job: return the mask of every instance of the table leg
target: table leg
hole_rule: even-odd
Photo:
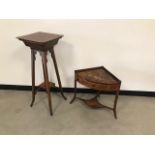
[[[70,104],[72,104],[76,98],[77,88],[77,80],[75,78],[74,83],[74,94],[73,98],[70,102]]]
[[[31,72],[32,76],[32,101],[30,105],[32,107],[34,103],[35,99],[35,93],[36,95],[35,86],[35,62],[36,56],[35,58],[36,51],[32,49],[31,50],[31,70],[32,74]]]
[[[64,96],[62,87],[60,78],[58,69],[56,60],[55,56],[54,51],[52,48],[50,51],[52,59],[53,59],[54,66],[57,78],[59,87],[61,94],[65,100],[68,99]]]
[[[48,100],[50,112],[51,115],[53,115],[52,108],[51,98],[50,89],[50,84],[48,76],[47,63],[47,52],[40,52],[42,59],[43,72],[44,76],[45,85],[47,94],[48,94]]]
[[[116,96],[115,97],[113,110],[114,116],[116,120],[117,118],[117,114],[116,110],[117,102],[119,94],[119,90],[117,91],[116,92]]]

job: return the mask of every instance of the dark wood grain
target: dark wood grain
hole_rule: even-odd
[[[64,36],[62,35],[57,34],[42,32],[34,32],[36,33],[32,33],[30,34],[17,37],[17,39],[18,39],[24,42],[25,45],[30,47],[31,48],[38,50],[44,52],[42,51],[46,51],[50,49],[56,44],[57,44],[58,40]]]
[[[59,74],[56,60],[54,52],[54,47],[57,43],[59,39],[63,37],[63,35],[56,34],[43,32],[35,32],[37,33],[32,33],[30,34],[17,37],[19,40],[23,41],[26,46],[30,47],[31,51],[31,58],[32,82],[32,101],[30,106],[32,107],[34,103],[37,90],[35,90],[35,61],[36,57],[35,56],[36,52],[39,52],[41,56],[42,60],[43,72],[44,78],[44,82],[37,87],[39,89],[40,87],[45,89],[47,93],[49,106],[50,114],[53,115],[52,106],[52,102],[51,98],[50,89],[51,86],[55,86],[55,84],[49,81],[48,75],[47,60],[47,56],[48,52],[50,52],[52,56],[52,61],[53,59],[54,66],[56,73],[57,78],[59,85],[59,89],[61,90],[61,94],[65,100],[67,98],[64,96],[60,78]]]
[[[86,69],[76,70],[75,71],[74,94],[73,98],[70,103],[73,103],[75,99],[79,97],[76,97],[76,92],[77,86],[76,82],[78,82],[87,87],[97,91],[98,92],[96,96],[93,98],[88,100],[79,98],[86,103],[89,107],[94,108],[106,108],[112,110],[113,110],[114,116],[116,119],[117,117],[117,115],[116,110],[118,97],[120,89],[121,82],[118,78],[105,68],[102,66],[99,67],[89,68]],[[109,107],[101,104],[97,99],[99,93],[104,91],[109,92],[115,92],[116,94],[115,96],[114,103],[113,107]]]
[[[34,32],[36,33],[32,33],[30,34],[17,37],[18,39],[24,41],[28,42],[32,42],[40,44],[44,44],[49,42],[55,40],[59,39],[63,37],[63,35],[53,34],[54,33],[39,32]]]

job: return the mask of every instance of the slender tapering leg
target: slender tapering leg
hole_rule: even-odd
[[[64,96],[62,87],[60,78],[58,69],[56,60],[53,48],[50,50],[50,51],[52,59],[53,59],[54,66],[57,78],[59,87],[61,94],[65,100],[68,99]]]
[[[73,99],[70,101],[70,104],[72,104],[76,98],[76,93],[77,93],[77,81],[75,76],[75,80],[74,80],[74,96],[73,96]],[[76,76],[76,75],[75,75]]]
[[[32,107],[34,103],[35,99],[35,93],[36,95],[35,88],[35,60],[36,58],[35,57],[36,51],[32,49],[31,50],[31,65],[32,79],[32,101],[30,106]]]
[[[119,94],[119,90],[117,91],[116,92],[116,96],[115,97],[113,110],[114,116],[116,120],[117,118],[117,114],[116,110],[117,102]]]
[[[46,90],[48,96],[48,100],[49,106],[50,114],[53,115],[52,108],[51,96],[50,91],[50,84],[48,76],[47,63],[47,52],[40,52],[41,54],[42,59],[42,63],[43,69],[44,79]]]

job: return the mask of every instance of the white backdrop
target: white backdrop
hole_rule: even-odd
[[[31,64],[30,49],[23,44],[22,42],[17,40],[16,37],[22,35],[40,31],[63,34],[64,36],[55,47],[55,52],[63,86],[64,87],[73,87],[74,74],[74,70],[89,67],[99,66],[103,65],[118,77],[122,81],[122,85],[121,89],[128,90],[155,91],[155,20],[79,20],[18,20],[12,19],[10,20],[0,20],[0,69],[1,73],[0,78],[0,84],[23,85],[31,85]],[[37,55],[36,68],[36,85],[43,81],[42,68],[39,55]],[[49,68],[50,80],[53,81],[57,84],[56,78],[52,62],[49,56],[49,62],[48,64]]]

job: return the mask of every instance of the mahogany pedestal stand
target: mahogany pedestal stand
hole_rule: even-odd
[[[44,78],[44,82],[38,86],[38,88],[42,88],[46,90],[48,97],[48,101],[49,105],[50,115],[53,115],[52,106],[51,96],[50,91],[50,87],[56,86],[53,84],[55,83],[50,82],[48,77],[47,60],[47,56],[48,52],[50,52],[53,62],[57,78],[60,91],[63,98],[66,99],[66,97],[64,96],[60,78],[56,60],[54,50],[54,45],[56,45],[59,39],[63,37],[63,35],[54,34],[42,32],[38,32],[34,33],[18,37],[17,38],[22,41],[23,41],[26,46],[30,47],[31,51],[31,62],[32,80],[32,101],[30,106],[32,107],[34,103],[35,99],[35,96],[37,92],[35,88],[35,67],[36,53],[39,52],[41,56],[42,62],[43,72]]]

